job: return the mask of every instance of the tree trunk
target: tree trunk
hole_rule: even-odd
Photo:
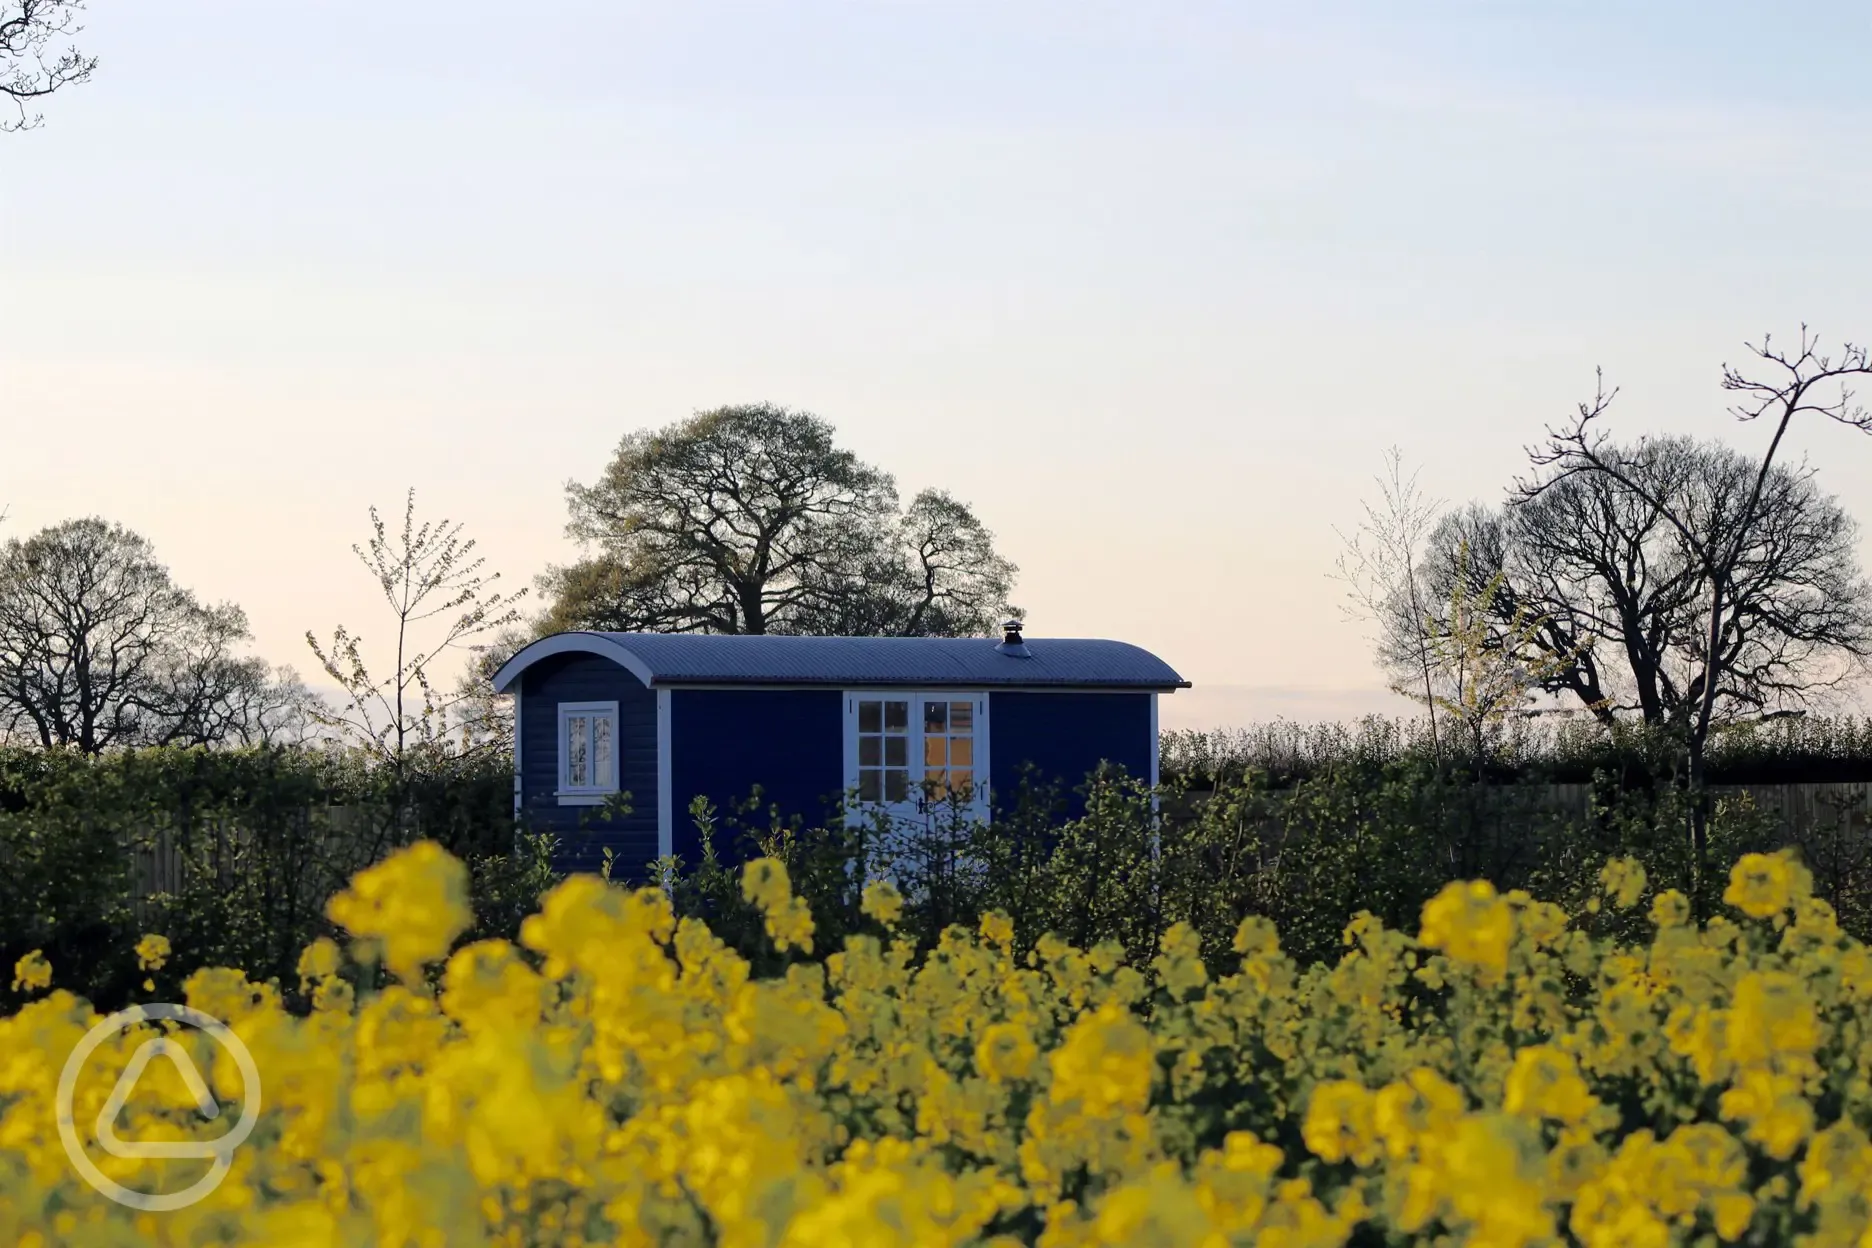
[[[1704,899],[1704,882],[1707,870],[1708,836],[1710,816],[1709,797],[1706,783],[1704,734],[1693,731],[1689,740],[1688,785],[1691,804],[1689,834],[1691,898],[1693,921],[1700,925],[1709,917]]]
[[[754,582],[738,586],[736,596],[741,607],[743,631],[749,635],[762,635],[766,634],[765,606],[762,582]]]
[[[1694,716],[1688,723],[1688,779],[1691,800],[1690,839],[1693,920],[1700,924],[1708,918],[1703,895],[1703,883],[1707,869],[1707,854],[1710,813],[1706,782],[1705,753],[1713,715],[1716,688],[1720,677],[1716,664],[1721,638],[1728,570],[1739,556],[1742,544],[1740,535],[1735,545],[1736,554],[1712,578],[1710,617],[1705,640],[1705,656]]]

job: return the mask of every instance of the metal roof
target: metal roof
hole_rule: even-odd
[[[580,652],[604,655],[630,670],[650,686],[731,685],[921,686],[1169,690],[1190,685],[1165,663],[1141,647],[1111,640],[1027,638],[1028,658],[1004,653],[994,638],[874,638],[570,632],[544,638],[521,650],[494,676],[495,689],[505,691],[521,670],[553,654]]]

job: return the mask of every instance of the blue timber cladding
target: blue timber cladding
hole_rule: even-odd
[[[696,796],[706,796],[717,809],[716,854],[727,861],[739,861],[738,831],[720,826],[759,784],[764,808],[777,807],[783,819],[798,815],[807,828],[823,826],[843,796],[843,697],[839,690],[702,690],[677,688],[670,693],[671,778],[674,852],[688,868],[700,861],[700,837],[687,808]],[[765,827],[765,816],[748,816]]]
[[[1095,639],[1037,639],[1028,643],[1012,628],[1000,643],[988,638],[810,638],[569,632],[538,639],[508,661],[494,677],[495,690],[520,692],[520,772],[517,783],[524,821],[561,837],[561,870],[596,870],[607,847],[619,878],[642,879],[659,849],[659,812],[671,851],[693,866],[700,857],[700,838],[687,808],[699,796],[715,806],[722,832],[716,848],[726,858],[739,858],[741,828],[727,825],[758,785],[764,808],[746,821],[764,828],[768,810],[809,827],[824,826],[841,801],[845,777],[846,691],[985,692],[989,700],[984,766],[997,807],[1016,798],[1027,765],[1067,798],[1102,761],[1114,762],[1140,780],[1152,774],[1155,695],[1189,686],[1168,664],[1134,645]],[[601,817],[601,806],[558,804],[558,707],[564,702],[618,702],[620,781],[631,796],[632,814],[619,820]],[[664,717],[659,744],[659,697]]]
[[[1023,765],[1032,764],[1038,783],[1058,785],[1072,815],[1083,811],[1083,799],[1072,794],[1104,760],[1119,764],[1135,779],[1149,782],[1152,756],[1151,694],[1127,692],[1039,692],[993,691],[989,693],[989,721],[991,737],[990,790],[998,810],[1012,805],[1023,777]]]
[[[555,865],[562,871],[598,871],[606,846],[615,852],[614,878],[644,880],[657,853],[657,770],[656,693],[611,659],[582,654],[553,655],[529,667],[521,676],[522,822],[529,830],[553,832],[561,842]],[[559,763],[558,707],[561,702],[614,701],[619,704],[618,753],[620,788],[629,793],[633,812],[624,820],[601,820],[597,806],[559,806],[556,795]]]

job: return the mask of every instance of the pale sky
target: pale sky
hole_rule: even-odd
[[[413,484],[424,515],[456,517],[510,582],[569,558],[562,483],[596,478],[622,434],[723,404],[767,400],[819,413],[909,495],[932,484],[969,500],[1015,562],[1032,635],[1109,636],[1148,646],[1197,684],[1164,703],[1170,728],[1410,710],[1384,686],[1327,573],[1393,442],[1448,502],[1498,498],[1542,430],[1591,393],[1595,364],[1623,389],[1612,429],[1722,436],[1757,451],[1767,434],[1726,417],[1718,370],[1764,332],[1872,338],[1872,80],[1864,73],[1872,7],[1714,3],[874,3],[494,4],[476,0],[96,0],[84,44],[103,59],[95,81],[47,100],[43,130],[0,137],[0,494],[11,535],[97,513],[145,533],[181,584],[248,610],[258,654],[311,671],[305,629],[381,632],[385,616],[348,547]],[[1850,509],[1872,521],[1872,438],[1810,423],[1791,437]]]

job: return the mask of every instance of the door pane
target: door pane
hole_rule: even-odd
[[[858,800],[894,806],[907,805],[925,796],[938,803],[968,794],[974,786],[973,730],[978,705],[972,700],[955,700],[949,697],[857,697],[854,704]],[[913,736],[922,743],[912,749]]]

